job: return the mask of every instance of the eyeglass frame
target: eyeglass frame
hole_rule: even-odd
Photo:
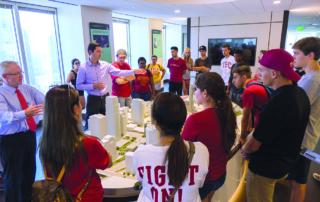
[[[21,72],[13,74],[4,74],[6,75],[19,76],[24,74],[24,71],[21,71]]]

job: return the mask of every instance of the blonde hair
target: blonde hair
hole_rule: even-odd
[[[186,63],[190,63],[191,62],[190,58],[191,60],[191,53],[190,49],[187,47],[186,47],[183,53],[183,58]],[[188,52],[189,50],[190,54],[188,58],[186,58],[185,53],[187,50]]]
[[[19,65],[14,61],[4,61],[0,63],[0,74],[1,78],[3,78],[2,76],[7,70],[10,65]]]

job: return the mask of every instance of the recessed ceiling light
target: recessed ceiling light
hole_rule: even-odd
[[[177,13],[180,13],[180,10],[176,10],[173,12]]]
[[[274,1],[274,4],[278,4],[282,2],[280,1]]]

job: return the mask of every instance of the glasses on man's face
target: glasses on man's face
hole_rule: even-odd
[[[79,65],[80,63],[81,62],[76,62],[73,64]]]
[[[19,76],[21,76],[25,73],[22,71],[14,74],[4,74],[6,75]]]

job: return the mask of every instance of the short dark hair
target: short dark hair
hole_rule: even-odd
[[[100,47],[102,46],[98,43],[94,42],[90,43],[89,42],[88,49],[87,50],[90,55],[90,52],[88,51],[92,51],[92,54],[96,48],[96,47]]]
[[[140,57],[138,60],[138,65],[141,61],[145,61],[146,63],[146,59],[144,57]]]
[[[251,70],[247,65],[243,65],[237,68],[234,68],[232,72],[232,73],[236,73],[240,75],[241,77],[245,75],[247,78],[247,79],[251,79]]]
[[[236,50],[234,54],[236,54],[243,55],[243,51],[241,50]]]
[[[157,60],[158,58],[156,55],[152,55],[151,58],[155,57]]]
[[[260,52],[263,54],[268,51],[266,50],[261,50]]]
[[[72,69],[74,69],[73,64],[74,66],[74,63],[78,60],[80,63],[80,60],[76,58],[75,58],[71,61],[72,65]]]
[[[313,59],[317,61],[318,60],[320,59],[320,38],[316,37],[307,37],[302,39],[301,39],[295,43],[292,47],[292,49],[297,49],[301,50],[304,54],[305,55],[307,55],[312,52],[314,53],[314,57]]]
[[[178,48],[176,46],[172,46],[174,47],[171,47],[171,51],[172,50],[178,51]]]
[[[231,49],[229,44],[226,44],[221,47],[226,48],[228,48],[228,50],[232,50]]]

